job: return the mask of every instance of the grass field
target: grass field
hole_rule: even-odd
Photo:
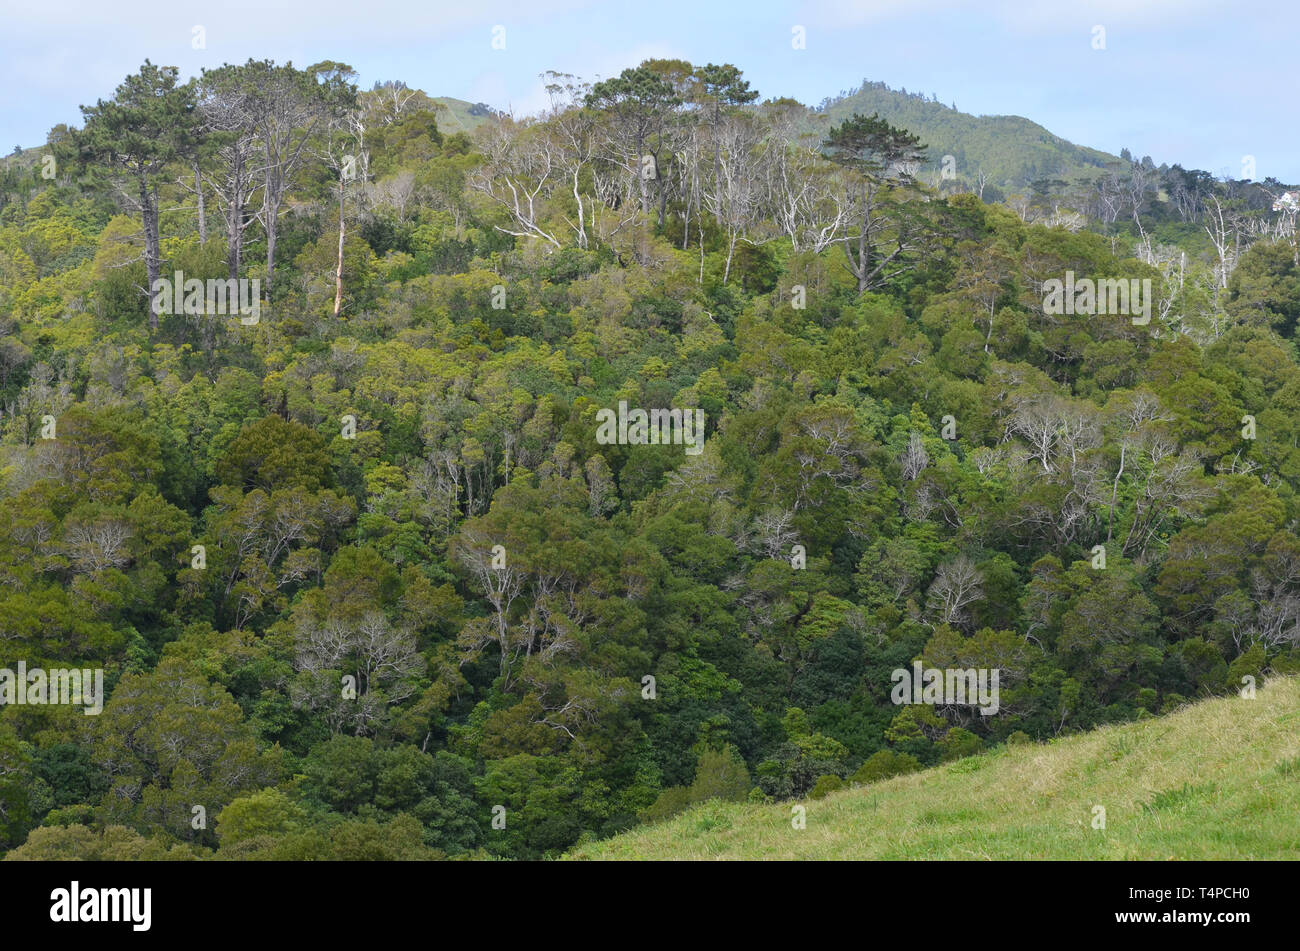
[[[806,828],[792,827],[793,802],[760,805],[708,802],[666,822],[573,850],[569,859],[1300,859],[1300,677],[1283,677],[1264,684],[1252,700],[1237,697],[1200,702],[1168,716],[1106,728],[1040,745],[1007,747],[912,774],[798,803],[806,808]],[[1105,829],[1093,828],[1096,806],[1105,808]]]
[[[434,97],[434,101],[440,103],[444,108],[437,113],[437,124],[440,131],[447,134],[458,132],[472,132],[474,128],[488,120],[486,116],[475,116],[470,113],[471,103],[450,97]]]

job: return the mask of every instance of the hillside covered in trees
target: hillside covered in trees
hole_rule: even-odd
[[[0,174],[0,667],[103,669],[103,709],[6,702],[0,710],[0,847],[12,858],[542,858],[674,814],[705,798],[780,802],[967,756],[1008,740],[1037,741],[1145,718],[1300,665],[1300,363],[1295,345],[1300,294],[1294,203],[1281,188],[1134,161],[1100,168],[1075,191],[1044,185],[993,203],[962,179],[931,184],[918,171],[935,157],[922,136],[862,110],[820,119],[793,99],[760,98],[735,67],[655,60],[594,85],[551,73],[552,107],[525,119],[467,106],[474,128],[456,132],[441,103],[396,81],[359,91],[347,65],[250,62],[186,78],[149,62],[40,149],[13,155]],[[924,666],[1000,670],[998,711],[893,703],[891,670]],[[1143,311],[1053,314],[1047,288],[1075,279],[1148,287]],[[703,444],[601,433],[619,407],[704,418]]]
[[[943,182],[943,155],[952,156],[949,175],[984,191],[986,201],[993,195],[1027,190],[1032,183],[1046,179],[1087,180],[1103,172],[1124,169],[1129,163],[1120,157],[1066,141],[1036,123],[1019,116],[976,116],[960,111],[957,103],[940,103],[935,95],[893,89],[883,82],[864,80],[858,88],[824,100],[817,113],[831,122],[839,122],[855,114],[878,114],[893,124],[920,135],[932,148],[926,172]]]

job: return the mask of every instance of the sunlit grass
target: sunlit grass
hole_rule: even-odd
[[[1270,680],[1252,700],[1236,697],[1202,702],[1165,717],[1101,729],[1038,746],[1003,747],[978,757],[799,803],[806,808],[806,829],[792,828],[792,802],[763,805],[705,803],[670,821],[576,849],[570,859],[1300,859],[1300,677]],[[1093,829],[1095,806],[1105,808],[1105,829]]]

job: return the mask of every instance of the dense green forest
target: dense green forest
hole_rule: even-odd
[[[821,116],[788,98],[761,99],[735,67],[655,60],[595,85],[550,73],[551,108],[519,120],[460,102],[475,127],[398,81],[361,91],[347,65],[250,62],[184,78],[152,63],[0,171],[0,667],[103,668],[104,709],[6,702],[0,713],[0,846],[10,858],[543,858],[678,812],[705,798],[775,802],[884,778],[1005,743],[1036,741],[1160,714],[1300,664],[1300,356],[1300,254],[1284,189],[1133,160],[992,199],[966,178],[932,184],[918,171],[937,156],[923,136],[861,111]],[[924,665],[1001,671],[999,711],[892,703],[891,670]],[[1149,317],[1045,313],[1044,287],[1067,277],[1150,282]],[[600,439],[600,414],[621,406],[702,412],[703,446]],[[192,306],[188,281],[253,283],[255,313]]]

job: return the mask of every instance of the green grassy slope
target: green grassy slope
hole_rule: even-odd
[[[793,802],[764,805],[705,803],[670,821],[577,849],[568,858],[605,859],[1221,859],[1300,858],[1300,677],[1276,678],[1260,688],[1255,699],[1229,698],[1202,702],[1167,716],[1106,728],[1040,745],[1003,747],[986,754],[806,802],[806,829],[795,830],[791,821]],[[1093,829],[1094,806],[1105,807],[1106,829]]]
[[[437,123],[440,131],[446,133],[469,132],[487,120],[488,116],[482,113],[474,114],[474,104],[453,97],[431,97],[445,108],[437,112]]]

